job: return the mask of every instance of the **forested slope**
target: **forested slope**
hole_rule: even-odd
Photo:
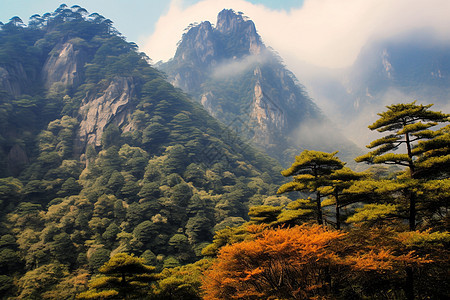
[[[21,298],[40,297],[52,289],[68,280],[94,273],[113,253],[126,252],[144,257],[148,263],[159,268],[192,262],[199,258],[202,247],[211,240],[214,230],[230,225],[244,223],[250,204],[262,204],[268,195],[273,195],[281,179],[279,165],[267,156],[260,154],[213,118],[198,104],[192,103],[187,96],[167,82],[162,74],[149,65],[149,59],[115,30],[111,21],[98,14],[90,14],[79,6],[67,7],[63,5],[53,13],[32,16],[27,26],[16,16],[1,27],[0,36],[0,201],[1,212],[0,245],[1,292],[5,295],[17,294]],[[42,282],[36,286],[29,283],[34,280]]]

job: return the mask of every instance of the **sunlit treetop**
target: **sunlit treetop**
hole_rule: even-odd
[[[405,104],[394,104],[387,107],[387,111],[377,114],[381,117],[378,120],[368,127],[372,130],[376,130],[380,132],[391,131],[398,129],[401,129],[396,134],[403,134],[407,132],[415,132],[435,125],[433,122],[442,122],[449,121],[449,115],[441,112],[437,112],[428,110],[433,104],[425,105],[417,105],[415,100],[414,102]],[[410,126],[408,130],[403,127],[416,123],[418,121],[431,122],[426,124]]]
[[[433,104],[425,105],[417,105],[416,101],[406,104],[396,104],[388,106],[386,111],[378,114],[381,117],[368,128],[382,132],[393,132],[385,136],[370,143],[367,148],[376,149],[355,159],[357,162],[378,163],[393,164],[411,167],[416,156],[423,153],[414,149],[417,145],[418,141],[435,138],[436,134],[430,128],[440,123],[449,121],[449,114],[428,110]],[[390,151],[396,151],[403,143],[406,147],[406,153],[394,153]]]
[[[291,166],[291,167],[281,172],[283,176],[289,176],[303,174],[313,174],[316,172],[321,175],[328,174],[333,170],[342,168],[344,165],[344,163],[340,161],[338,157],[335,156],[338,152],[329,153],[317,151],[304,150],[300,155],[296,156],[295,161]]]

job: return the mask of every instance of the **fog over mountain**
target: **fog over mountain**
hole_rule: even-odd
[[[380,86],[380,92],[372,90],[371,105],[355,96],[355,90],[364,91],[365,87],[358,75],[367,76],[376,69],[375,62],[383,62],[381,44],[404,41],[407,36],[412,37],[416,46],[416,50],[403,46],[401,55],[415,61],[426,60],[426,56],[415,56],[407,51],[415,51],[424,46],[441,48],[445,49],[450,42],[450,19],[447,14],[450,9],[450,2],[444,0],[420,1],[398,0],[400,1],[376,0],[365,1],[353,0],[337,1],[327,0],[321,1],[307,0],[300,6],[287,11],[270,9],[261,5],[256,5],[240,0],[227,1],[227,7],[244,12],[256,25],[265,42],[278,52],[287,66],[304,86],[306,91],[318,106],[330,118],[345,131],[345,135],[360,146],[364,146],[372,134],[366,127],[387,104],[417,100],[422,103],[436,103],[436,109],[445,109],[438,103],[446,103],[432,93],[428,85],[419,93],[413,93],[390,83],[389,89]],[[174,55],[182,30],[190,23],[215,20],[217,12],[224,8],[222,3],[206,0],[191,4],[180,1],[172,2],[170,9],[158,22],[154,33],[150,36],[142,39],[141,46],[155,61],[168,59]],[[360,101],[359,113],[345,109]],[[430,74],[434,71],[422,69],[412,73],[423,72]],[[410,68],[419,67],[423,63],[412,63]],[[413,85],[422,86],[415,84],[421,80],[417,76]],[[406,75],[404,81],[412,79]],[[353,93],[347,93],[351,88]]]
[[[377,113],[383,111],[385,106],[393,103],[417,101],[424,104],[433,103],[436,110],[448,111],[450,107],[450,44],[442,42],[432,33],[426,30],[421,30],[388,39],[374,40],[367,43],[352,66],[336,70],[303,65],[304,71],[300,77],[319,106],[337,123],[343,128],[348,137],[360,145],[366,144],[376,135],[367,131],[366,127],[377,118]]]
[[[181,40],[174,58],[163,64],[158,64],[159,68],[167,73],[169,81],[191,95],[207,109],[209,113],[237,132],[246,139],[283,163],[289,162],[300,149],[316,149],[324,151],[340,150],[343,158],[350,159],[355,155],[356,147],[349,142],[320,110],[309,96],[300,82],[285,66],[282,60],[275,51],[264,44],[263,39],[257,32],[255,24],[240,12],[224,9],[219,13],[216,27],[207,21],[190,25]]]

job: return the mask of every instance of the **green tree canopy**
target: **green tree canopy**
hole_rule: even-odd
[[[77,299],[101,299],[114,298],[127,299],[131,297],[138,297],[144,295],[149,282],[156,280],[155,276],[153,275],[154,267],[145,265],[143,259],[124,253],[119,253],[115,255],[98,270],[102,275],[92,280],[89,286],[91,288],[87,291],[77,295]]]
[[[370,143],[367,147],[374,150],[355,159],[358,162],[366,162],[370,164],[390,164],[407,167],[407,171],[404,175],[404,179],[414,180],[420,177],[430,165],[435,167],[440,166],[444,167],[449,164],[450,158],[448,154],[448,132],[446,136],[445,130],[436,132],[429,129],[439,123],[449,122],[449,114],[428,110],[433,105],[419,105],[415,102],[404,104],[396,104],[388,106],[386,111],[378,114],[381,117],[368,128],[383,133],[387,132],[385,136]],[[417,197],[416,192],[411,188],[405,188],[405,195],[406,201],[409,205],[408,210],[408,218],[410,230],[415,230],[416,226],[417,209],[416,205]],[[410,186],[417,186],[418,182],[414,181],[410,181]],[[404,151],[399,150],[400,146],[404,146]],[[444,151],[447,155],[442,155],[442,151]]]
[[[318,224],[323,224],[323,220],[321,202],[321,193],[319,189],[322,185],[326,184],[326,176],[330,175],[335,170],[343,168],[344,164],[335,156],[338,152],[329,153],[318,151],[313,151],[305,150],[298,156],[296,156],[295,161],[291,166],[291,167],[281,172],[284,177],[293,176],[293,180],[291,182],[284,184],[278,189],[277,193],[280,194],[293,191],[308,192],[315,193],[316,210],[316,215]]]

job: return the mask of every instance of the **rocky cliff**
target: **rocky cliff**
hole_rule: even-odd
[[[305,130],[304,126],[308,123],[321,124],[329,127],[330,136],[340,136],[310,98],[292,73],[286,69],[277,55],[265,46],[256,30],[255,24],[241,13],[237,13],[232,10],[224,10],[219,13],[215,28],[207,21],[190,28],[184,35],[173,59],[159,67],[168,74],[169,80],[176,86],[191,94],[214,116],[238,132],[244,137],[282,162],[290,161],[293,153],[302,148],[314,148],[326,151],[334,150],[298,132],[315,131],[313,127]],[[347,151],[351,146],[342,136],[341,149]],[[326,135],[316,138],[327,140]]]
[[[105,128],[110,124],[114,124],[118,127],[124,125],[129,118],[132,109],[131,100],[135,93],[135,86],[132,77],[114,77],[110,82],[105,90],[100,92],[100,95],[93,96],[89,95],[85,97],[79,110],[79,114],[81,119],[77,136],[78,148],[80,152],[88,145],[101,146],[101,138]]]
[[[42,69],[42,80],[45,88],[50,89],[55,85],[59,84],[63,87],[71,87],[75,88],[81,84],[83,80],[83,68],[86,61],[85,55],[80,49],[76,50],[74,44],[70,42],[62,43],[55,46],[50,53]]]
[[[8,93],[16,97],[22,94],[23,92],[30,83],[29,74],[26,73],[22,64],[18,62],[14,62],[14,63],[6,65],[0,65],[0,88],[4,89]]]
[[[86,10],[78,6],[68,7],[63,5],[53,12],[43,16],[34,15],[27,26],[16,18],[0,27],[0,163],[4,170],[1,174],[18,175],[35,156],[34,140],[30,137],[45,129],[46,124],[66,114],[76,118],[80,121],[74,136],[74,153],[77,160],[84,152],[86,145],[91,144],[96,147],[100,146],[103,133],[106,127],[111,124],[122,126],[123,131],[131,130],[131,125],[127,122],[132,108],[131,99],[136,96],[135,82],[129,73],[121,71],[134,62],[127,62],[111,67],[120,55],[126,56],[128,52],[133,50],[133,46],[123,41],[111,25],[111,21],[98,14],[88,15]],[[70,31],[65,27],[72,22]],[[110,45],[104,45],[108,40]]]

